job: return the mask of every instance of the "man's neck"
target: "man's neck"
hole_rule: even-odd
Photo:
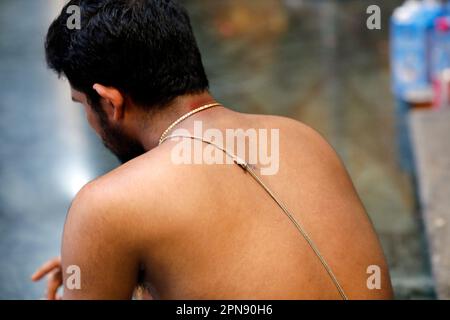
[[[145,129],[143,129],[140,135],[140,139],[146,151],[153,149],[158,146],[160,137],[169,126],[181,117],[191,111],[208,104],[216,103],[216,100],[211,96],[209,92],[204,93],[195,95],[189,95],[178,97],[168,106],[161,112],[156,112],[153,116],[149,117],[149,122]],[[181,122],[179,126],[183,126]]]

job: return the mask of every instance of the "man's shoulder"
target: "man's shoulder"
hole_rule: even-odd
[[[155,217],[155,223],[162,207],[168,198],[168,188],[170,184],[172,173],[167,158],[167,152],[157,152],[151,151],[139,157],[86,184],[78,193],[72,203],[68,216],[69,223],[76,216],[76,220],[83,220],[92,222],[101,221],[124,226],[140,220],[144,216],[149,219]],[[134,225],[129,228],[138,227]]]
[[[186,165],[175,165],[172,160],[173,144],[168,143],[150,151],[145,154],[90,182],[79,192],[74,201],[72,207],[92,208],[80,214],[88,214],[88,219],[102,218],[102,215],[107,215],[109,220],[114,219],[120,222],[134,217],[140,220],[140,215],[153,217],[156,221],[177,206],[180,188],[187,192],[199,189],[203,186],[195,181],[201,181],[204,171],[202,166]],[[309,162],[314,162],[315,166],[332,168],[328,171],[334,172],[337,166],[342,168],[336,153],[323,137],[315,130],[301,122],[288,118],[278,116],[256,115],[249,115],[255,127],[279,129],[281,142],[291,154],[285,161],[296,161],[295,165],[304,158]]]
[[[291,135],[295,135],[297,138],[302,137],[311,140],[311,138],[314,138],[315,142],[325,142],[324,138],[318,131],[302,121],[287,117],[284,116],[272,115],[250,114],[246,116],[248,116],[261,126],[261,127],[275,129],[279,129],[287,134]]]
[[[285,142],[288,146],[290,151],[300,150],[299,157],[317,157],[321,158],[321,164],[326,165],[329,161],[334,163],[339,160],[336,152],[329,142],[327,140],[322,133],[305,123],[288,117],[269,115],[250,115],[256,122],[261,124],[266,128],[275,129],[279,129],[281,143]]]

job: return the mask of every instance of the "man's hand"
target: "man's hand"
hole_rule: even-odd
[[[63,279],[61,263],[61,259],[62,258],[58,257],[48,261],[44,264],[32,275],[31,279],[35,282],[41,280],[44,276],[48,275],[47,283],[47,287],[46,298],[49,300],[61,300],[61,297],[57,295],[57,291],[63,284]]]

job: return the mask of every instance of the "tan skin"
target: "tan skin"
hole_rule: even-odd
[[[165,111],[147,116],[116,89],[96,84],[94,88],[102,98],[102,104],[110,121],[141,141],[148,152],[85,186],[74,199],[65,224],[61,260],[55,259],[40,268],[32,278],[36,281],[48,275],[47,299],[58,299],[57,290],[69,277],[62,271],[72,264],[81,268],[81,290],[64,290],[63,299],[130,299],[137,285],[139,270],[145,270],[145,282],[150,285],[153,298],[165,299],[340,299],[338,292],[315,255],[284,214],[253,179],[236,165],[176,165],[171,160],[171,150],[177,142],[169,141],[158,147],[158,140],[163,131],[177,118],[195,108],[214,101],[209,93],[180,97]],[[192,130],[194,121],[202,121],[205,128],[231,129],[235,128],[280,129],[280,168],[278,174],[262,178],[284,202],[313,238],[350,299],[392,299],[392,290],[387,265],[377,236],[344,166],[330,145],[314,130],[294,120],[279,117],[241,114],[222,107],[202,111],[176,127]],[[367,267],[374,264],[381,268],[381,289],[369,290],[367,286]],[[84,94],[72,90],[73,99],[84,105],[90,125],[99,133],[100,128]]]

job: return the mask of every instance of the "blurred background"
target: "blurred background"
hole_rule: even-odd
[[[436,272],[432,272],[432,246],[423,212],[418,175],[414,162],[414,147],[408,135],[409,102],[391,93],[389,20],[393,12],[404,1],[346,0],[183,0],[190,14],[211,83],[211,90],[217,99],[230,108],[244,112],[276,114],[295,118],[315,128],[327,138],[343,159],[381,239],[389,264],[396,297],[400,299],[437,299]],[[45,0],[0,0],[0,299],[38,299],[43,296],[45,283],[37,284],[30,283],[30,275],[44,261],[59,254],[60,242],[65,216],[72,198],[85,183],[117,166],[117,162],[102,145],[88,126],[81,109],[70,101],[68,83],[60,80],[45,67],[43,40],[49,25],[61,9],[65,1]],[[381,7],[381,30],[369,30],[366,25],[368,6],[373,4]]]

